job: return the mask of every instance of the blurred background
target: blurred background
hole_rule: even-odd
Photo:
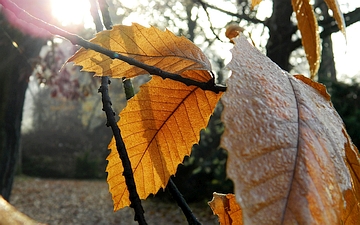
[[[95,179],[106,180],[106,157],[109,153],[107,147],[112,135],[111,130],[105,126],[106,120],[102,108],[101,97],[98,91],[100,79],[65,62],[78,48],[70,43],[57,37],[44,36],[37,29],[25,28],[9,15],[4,8],[0,7],[0,47],[1,115],[1,155],[7,155],[5,149],[13,149],[14,156],[3,156],[0,159],[4,161],[6,157],[16,160],[16,173],[28,176],[48,178]],[[133,21],[145,26],[153,25],[161,29],[168,29],[177,35],[184,35],[202,49],[211,61],[217,82],[224,84],[229,73],[225,66],[231,59],[230,50],[233,46],[224,35],[226,26],[235,23],[245,29],[244,34],[252,38],[257,48],[290,73],[309,74],[305,53],[301,45],[301,36],[296,26],[296,20],[288,0],[265,0],[252,10],[248,0],[134,0],[130,1],[108,0],[110,15],[114,24],[130,25]],[[360,137],[357,132],[360,128],[360,105],[357,98],[360,94],[359,79],[360,72],[358,31],[360,27],[360,2],[356,0],[340,0],[339,3],[348,27],[346,39],[339,31],[324,1],[314,0],[313,4],[320,28],[322,48],[322,59],[320,69],[316,79],[327,86],[334,105],[343,119],[355,145],[360,146]],[[223,126],[220,119],[222,107],[218,104],[207,128],[201,131],[201,140],[193,149],[191,156],[186,158],[179,168],[174,180],[188,201],[210,200],[214,191],[225,193],[232,192],[232,182],[226,178],[226,151],[219,147]],[[13,0],[22,8],[39,18],[88,39],[96,34],[90,11],[90,0],[33,0],[29,1]],[[126,102],[121,80],[112,79],[110,94],[115,112],[120,113]],[[5,189],[11,171],[1,172],[2,188]],[[144,76],[132,81],[136,89],[149,78]],[[8,189],[1,193],[10,195]]]

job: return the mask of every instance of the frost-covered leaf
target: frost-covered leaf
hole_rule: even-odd
[[[351,224],[355,221],[359,221],[359,179],[360,175],[359,154],[355,146],[351,142],[345,130],[341,119],[333,107],[324,86],[302,76],[293,77],[283,71],[269,59],[249,44],[244,37],[234,38],[235,46],[232,51],[233,57],[229,67],[232,71],[232,75],[228,81],[228,90],[222,98],[224,109],[222,118],[225,126],[225,130],[222,139],[222,146],[229,151],[227,174],[234,181],[236,199],[242,208],[244,224]]]

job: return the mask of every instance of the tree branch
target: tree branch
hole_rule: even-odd
[[[264,24],[265,22],[261,20],[254,18],[252,18],[248,16],[245,14],[241,14],[235,13],[225,10],[213,5],[211,5],[201,0],[193,0],[194,2],[198,2],[203,6],[211,8],[221,12],[225,14],[227,14],[231,16],[237,17],[237,18],[246,20],[256,24],[260,23]]]
[[[70,41],[72,44],[81,46],[87,49],[91,49],[95,51],[105,55],[112,59],[116,59],[121,60],[129,64],[143,69],[152,75],[156,75],[161,77],[164,79],[168,78],[177,81],[181,82],[188,86],[192,85],[200,88],[204,90],[208,90],[217,93],[226,91],[226,86],[215,84],[213,79],[206,83],[196,81],[191,79],[185,78],[177,74],[171,73],[164,71],[159,68],[152,66],[146,64],[129,57],[125,56],[102,47],[98,45],[85,40],[79,36],[66,31],[59,28],[53,25],[47,23],[37,18],[32,16],[28,13],[20,8],[15,4],[7,0],[1,0],[7,3],[6,8],[14,13],[20,19],[27,22],[32,24],[40,28],[44,29],[54,35],[57,35],[66,39]]]
[[[187,219],[189,225],[201,225],[201,224],[194,215],[187,203],[171,178],[170,178],[168,183],[167,187],[166,187],[173,197],[177,203],[179,207],[180,207],[184,214]]]
[[[125,177],[125,182],[129,191],[130,199],[131,202],[130,207],[134,208],[135,214],[135,220],[141,225],[145,225],[147,224],[143,215],[144,211],[141,204],[141,201],[137,192],[135,182],[132,171],[131,165],[125,146],[124,142],[121,136],[120,130],[115,120],[115,114],[111,106],[111,101],[108,92],[109,77],[104,76],[101,81],[101,85],[98,91],[102,93],[103,110],[106,114],[107,120],[107,126],[111,127],[116,142],[116,146],[121,160],[124,168],[123,176]]]
[[[144,210],[141,204],[140,198],[137,192],[136,185],[130,160],[126,150],[124,142],[122,138],[120,130],[116,122],[115,118],[115,114],[111,106],[112,105],[108,91],[108,85],[110,84],[110,80],[107,76],[103,76],[101,80],[101,85],[99,91],[102,95],[103,111],[104,109],[107,119],[107,126],[111,127],[116,143],[116,147],[124,169],[123,174],[127,188],[129,192],[130,206],[135,210],[135,216],[134,220],[137,221],[141,225],[147,225],[144,215]],[[98,6],[96,0],[90,0],[91,8],[91,12],[98,32],[104,29],[98,12]],[[108,9],[106,2],[102,2],[101,9],[103,20],[107,20],[107,28],[111,23],[111,19],[105,17],[109,16]]]
[[[320,33],[320,38],[324,38],[334,33],[339,31],[338,25],[333,18],[331,19],[326,21],[326,23],[323,21],[318,23],[325,29]],[[360,21],[360,8],[356,8],[354,11],[344,14],[344,16],[346,27],[347,27],[355,23]],[[291,43],[290,48],[292,51],[302,46],[302,42],[301,38]]]
[[[221,40],[219,41],[223,42],[218,35],[219,34],[216,34],[210,18],[210,16],[207,10],[207,6],[203,1],[199,0],[196,1],[201,5],[205,12],[207,16],[208,20],[210,24],[210,29],[214,35],[215,35],[216,39]]]

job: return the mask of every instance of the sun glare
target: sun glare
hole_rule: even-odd
[[[51,0],[52,15],[64,26],[67,26],[72,24],[76,25],[80,24],[84,24],[85,27],[89,27],[93,26],[92,24],[92,20],[90,12],[90,5],[88,0]]]

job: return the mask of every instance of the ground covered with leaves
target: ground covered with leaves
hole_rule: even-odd
[[[20,211],[40,222],[48,224],[74,224],[78,225],[85,224],[89,225],[94,224],[101,225],[124,224],[137,224],[133,219],[134,212],[129,207],[113,213],[113,205],[106,181],[63,180],[43,179],[24,177],[16,177],[10,202]],[[155,198],[150,198],[142,202],[148,224],[187,224],[187,221],[180,210],[174,202],[165,202]],[[212,213],[209,207],[204,203],[198,203],[190,205],[195,214],[204,225],[218,224],[217,219]]]

